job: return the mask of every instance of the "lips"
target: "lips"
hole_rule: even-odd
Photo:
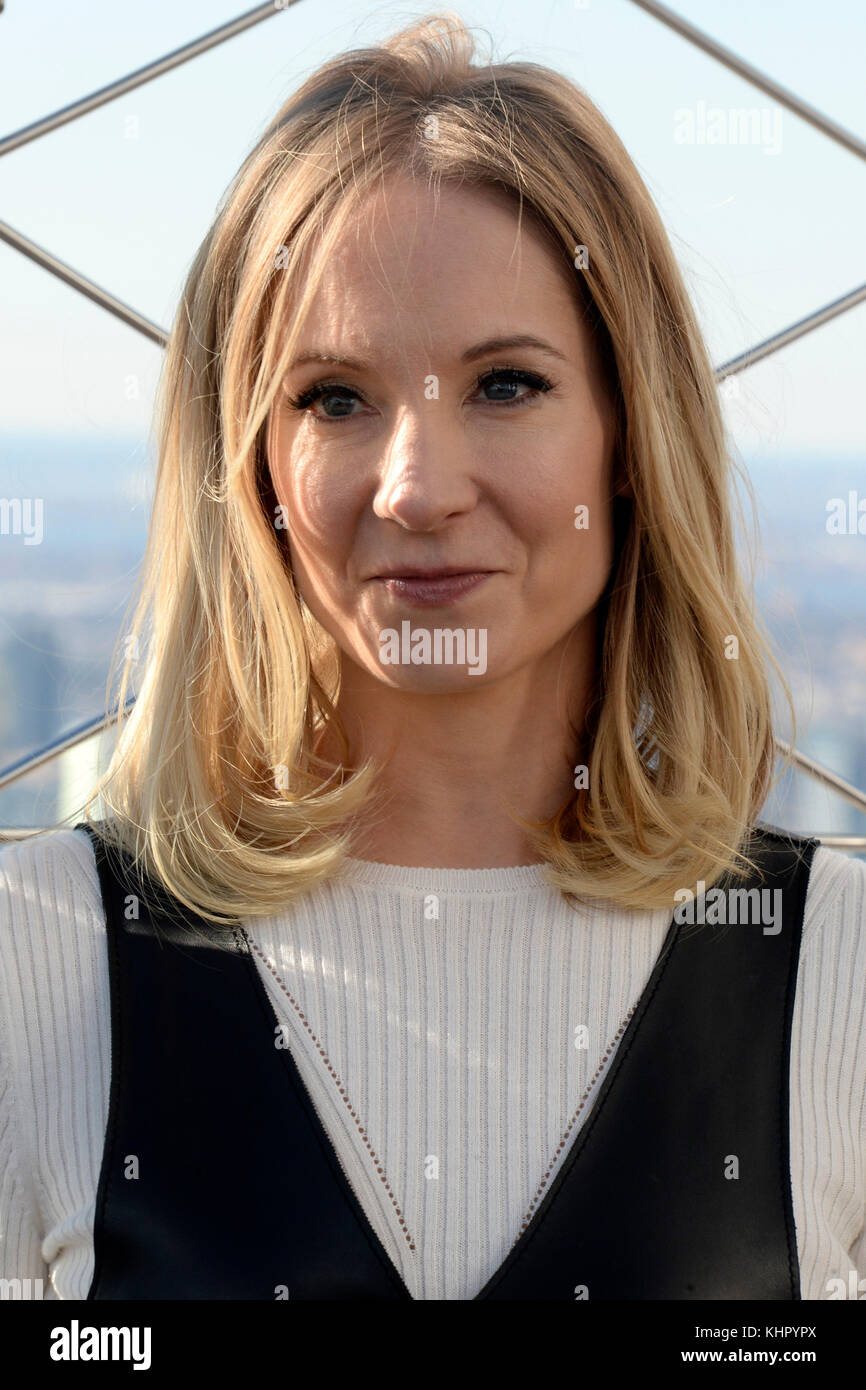
[[[426,569],[411,567],[390,569],[379,573],[371,577],[378,579],[390,578],[395,579],[411,579],[429,581],[459,576],[490,573],[490,571],[480,566],[470,564],[462,566],[445,567],[436,569]]]
[[[479,570],[462,570],[448,569],[436,571],[419,571],[375,576],[373,582],[379,583],[393,599],[420,606],[427,606],[454,603],[483,585],[494,572]]]

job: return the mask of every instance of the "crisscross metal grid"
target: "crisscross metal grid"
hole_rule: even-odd
[[[181,47],[0,140],[0,157],[110,102],[262,22],[286,12],[301,0],[270,0]],[[706,53],[853,154],[866,161],[866,143],[698,29],[656,0],[629,1]],[[0,220],[0,239],[158,345],[164,347],[169,339],[166,331],[8,224]],[[714,369],[718,382],[734,376],[866,300],[866,284],[861,285]],[[122,710],[96,717],[0,770],[0,789],[49,762],[125,717],[136,700],[132,695]],[[866,794],[783,740],[776,739],[777,751],[790,756],[797,767],[866,813]],[[818,834],[823,843],[841,849],[866,850],[866,836]],[[0,838],[13,838],[21,832],[13,828],[0,830]]]

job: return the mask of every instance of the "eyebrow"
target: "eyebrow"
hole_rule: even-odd
[[[469,363],[488,355],[510,348],[533,348],[567,364],[569,359],[557,349],[545,341],[530,334],[494,336],[465,350],[460,357],[460,363]],[[373,370],[374,364],[361,358],[331,353],[314,347],[297,356],[289,366],[289,371],[313,361],[360,371]]]

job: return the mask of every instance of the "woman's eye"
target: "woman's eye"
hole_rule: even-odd
[[[296,408],[303,409],[319,402],[325,403],[332,402],[338,406],[351,407],[355,400],[360,399],[355,392],[349,388],[320,385],[312,388],[301,396]],[[331,414],[326,411],[324,418],[330,420],[348,418],[351,413],[351,409],[337,410],[335,414]]]
[[[491,405],[501,408],[518,406],[552,389],[552,383],[538,374],[514,368],[505,367],[488,371],[477,378],[474,387],[475,392],[494,392],[493,396],[482,400],[482,404]],[[353,417],[352,406],[356,403],[364,404],[363,397],[354,389],[344,384],[321,382],[308,388],[296,397],[286,396],[287,403],[292,409],[304,412],[320,402],[325,413],[311,412],[315,419],[325,424]],[[517,387],[527,388],[522,394],[512,394]]]
[[[529,389],[522,395],[495,396],[488,403],[508,406],[520,404],[530,398],[536,397],[550,390],[552,385],[547,379],[537,374],[514,368],[503,368],[485,373],[476,381],[476,390],[503,390],[508,391],[517,386],[525,386]]]

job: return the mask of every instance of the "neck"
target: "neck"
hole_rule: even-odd
[[[374,814],[359,816],[352,853],[355,858],[389,864],[436,868],[495,868],[538,863],[541,859],[522,827],[509,814],[508,807],[530,821],[547,819],[574,795],[574,767],[584,761],[575,729],[581,729],[590,684],[587,679],[563,693],[558,662],[540,682],[537,671],[520,670],[504,680],[470,692],[416,693],[385,687],[354,666],[342,685],[338,709],[349,739],[351,768],[371,757],[385,765],[378,784],[382,795]],[[335,738],[324,736],[317,746],[317,754],[336,767]]]

